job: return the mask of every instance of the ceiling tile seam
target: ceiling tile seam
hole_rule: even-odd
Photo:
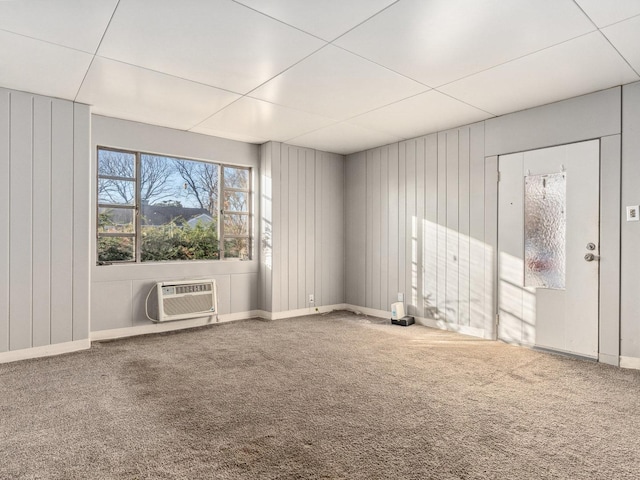
[[[599,29],[598,25],[596,23],[591,17],[582,7],[578,2],[577,0],[573,0],[573,2],[576,6],[591,23],[596,29]]]
[[[437,89],[433,90],[452,99],[462,103],[470,107],[474,108],[478,110],[494,117],[498,116],[498,115],[494,113],[479,107],[459,98],[456,97],[452,95],[441,91]]]
[[[375,17],[379,15],[397,4],[401,0],[397,0],[392,3],[388,5],[359,23],[349,29],[348,30],[329,42],[332,44],[344,36],[368,22]]]
[[[596,28],[590,31],[554,44],[519,56],[480,70],[441,84],[433,88],[436,90],[440,91],[439,89],[454,83],[474,76],[525,58],[531,56],[535,55],[558,46],[571,42],[600,31]]]
[[[194,84],[202,86],[237,95],[244,96],[242,93],[238,92],[214,85],[206,83],[200,81],[185,77],[178,76],[164,71],[154,69],[140,65],[127,62],[114,58],[101,55],[95,55],[95,57],[119,63],[123,65],[134,67],[139,69],[184,81]]]
[[[602,27],[598,26],[596,23],[589,15],[581,6],[576,0],[573,0],[576,5],[582,12],[591,22],[594,26],[600,30],[615,25],[640,16],[640,12],[639,14],[632,15],[630,16],[602,26]]]
[[[391,68],[390,67],[377,62],[365,56],[341,46],[331,43],[331,45],[368,62],[395,74],[419,84],[424,86],[429,90],[435,88],[423,82]],[[428,90],[426,90],[420,93],[424,93]]]
[[[258,100],[262,100],[255,97],[251,97],[250,94],[258,89],[264,85],[270,82],[286,72],[292,68],[328,46],[330,44],[325,42],[325,44],[320,47],[312,52],[291,64],[283,70],[261,83],[242,95],[241,98],[237,99],[233,102],[218,110],[209,116],[199,123],[190,128],[195,128],[199,126],[229,106],[242,98],[247,97]]]
[[[436,92],[446,96],[452,99],[460,102],[466,105],[476,109],[487,114],[495,117],[496,115],[483,109],[469,103],[465,101],[459,99],[451,95],[441,92],[436,89],[431,89],[426,91],[415,94],[389,103],[355,115],[341,121],[345,122],[349,122],[359,117],[376,111],[385,108],[389,107],[402,102],[425,94],[431,92]],[[384,131],[379,133],[385,133]]]
[[[627,59],[618,49],[608,37],[604,31],[600,30],[599,31],[599,32],[605,40],[614,50],[636,75],[639,79],[640,77],[640,72],[634,68],[634,67]]]
[[[85,54],[89,55],[93,55],[92,52],[73,47],[50,41],[38,38],[28,35],[12,31],[4,28],[0,28],[0,30],[7,33],[25,38],[50,45]]]
[[[323,42],[328,43],[327,40],[320,37],[301,28],[288,23],[265,13],[245,4],[240,1],[236,0],[230,0],[238,5],[254,12],[269,19],[296,30],[300,32],[313,37]]]
[[[120,0],[118,0],[108,21],[105,27],[99,42],[95,50],[92,54],[92,58],[90,63],[86,70],[82,80],[79,85],[75,96],[74,97],[73,101],[76,102],[82,88],[90,71],[95,59],[104,39],[112,21],[119,6]]]

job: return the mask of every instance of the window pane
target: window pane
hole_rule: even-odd
[[[123,152],[99,149],[98,152],[98,176],[114,176],[135,179],[135,154],[127,152]]]
[[[525,177],[524,235],[525,243],[524,249],[525,267],[525,273],[524,286],[529,287],[538,287],[560,289],[565,289],[566,201],[566,178],[564,173],[560,174],[534,175]]]
[[[142,227],[142,236],[141,255],[142,261],[202,260],[207,259],[220,259],[216,227],[214,223],[205,224],[199,221],[193,228],[187,223],[179,226],[174,223],[163,225],[147,225]]]
[[[231,239],[225,239],[224,246],[224,254],[225,258],[234,258],[249,259],[249,247],[248,249],[249,242],[248,238],[235,238]]]
[[[249,235],[249,215],[224,214],[224,232],[225,236],[230,235]]]
[[[130,205],[134,205],[135,201],[135,182],[126,180],[117,180],[98,178],[98,202],[102,204]]]
[[[99,237],[97,242],[98,246],[98,262],[108,262],[131,261],[135,260],[135,239],[132,237]]]
[[[143,204],[158,205],[164,204],[189,208],[199,208],[207,211],[212,215],[218,211],[219,171],[219,166],[211,163],[148,155],[142,155],[141,162],[141,196]]]
[[[244,168],[240,168],[230,167],[224,166],[224,187],[242,189],[249,190],[249,170]]]
[[[135,233],[135,227],[134,216],[135,212],[133,209],[117,208],[99,208],[98,213],[98,233]]]
[[[245,192],[224,191],[224,201],[223,208],[225,211],[244,212],[249,212],[249,194]]]

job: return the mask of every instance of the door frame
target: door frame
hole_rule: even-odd
[[[497,341],[498,284],[498,213],[498,156],[600,139],[600,234],[599,303],[598,361],[616,366],[620,365],[620,285],[621,257],[620,238],[622,217],[621,190],[621,134],[607,136],[583,139],[559,144],[532,146],[525,150],[500,152],[485,157],[485,242],[492,254],[484,261],[491,266],[486,273],[485,288],[490,289],[492,301],[490,320],[493,324],[487,325],[488,337]]]

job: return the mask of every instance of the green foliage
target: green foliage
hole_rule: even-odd
[[[161,226],[144,226],[142,234],[142,261],[198,260],[205,259],[219,259],[219,253],[217,233],[215,223],[203,224],[199,221],[194,228],[186,224],[180,227],[173,223]]]
[[[134,238],[126,237],[98,237],[98,262],[107,262],[130,261],[134,259],[133,256],[134,249],[132,243]]]

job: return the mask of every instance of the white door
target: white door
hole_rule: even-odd
[[[595,358],[598,354],[599,216],[599,140],[507,155],[499,156],[498,259],[498,338],[507,342],[528,345]]]

